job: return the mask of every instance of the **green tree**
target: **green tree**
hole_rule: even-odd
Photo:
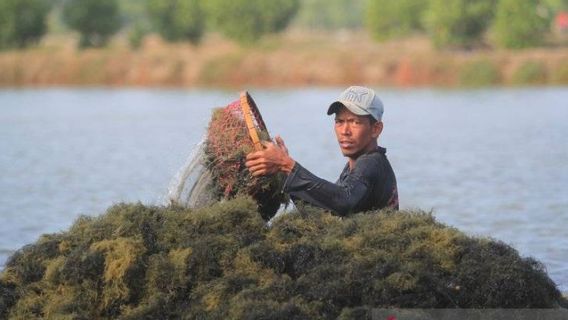
[[[434,45],[438,47],[457,47],[468,48],[476,45],[480,43],[485,32],[490,25],[493,18],[493,14],[496,4],[496,0],[454,0],[450,1],[444,0],[430,0],[428,9],[425,15],[425,21],[427,30]]]
[[[63,13],[63,18],[66,24],[71,28],[79,32],[81,36],[79,47],[83,48],[90,47],[102,47],[106,45],[108,41],[114,34],[120,30],[122,23],[120,12],[117,0],[70,0],[64,4]]]
[[[568,0],[545,0],[545,4],[554,12],[556,12],[564,10],[568,10]]]
[[[395,1],[389,0],[370,0],[367,5],[365,21],[367,27],[374,38],[380,41],[386,40],[390,38],[407,35],[415,31],[422,29],[422,16],[427,6],[427,1],[405,0],[399,0]]]
[[[50,9],[50,3],[46,0],[0,0],[0,48],[23,48],[38,42],[46,33],[47,29],[46,19]]]
[[[188,40],[195,44],[199,42],[203,34],[205,25],[205,16],[201,4],[201,0],[148,0],[148,11],[154,27],[160,34],[165,39],[169,41],[179,41]]]
[[[324,30],[353,29],[357,29],[363,27],[363,19],[366,0],[301,0],[299,9],[297,15],[292,23],[294,25],[305,28]]]
[[[544,36],[550,29],[551,14],[542,1],[536,0],[525,0],[521,1],[511,0],[500,0],[497,9],[494,27],[495,39],[497,46],[508,48],[520,48],[533,47],[542,44]]]
[[[252,43],[256,41],[266,34],[279,32],[285,29],[298,10],[299,6],[299,0],[210,0],[206,2],[206,8],[212,25],[229,38],[233,39],[241,43]]]

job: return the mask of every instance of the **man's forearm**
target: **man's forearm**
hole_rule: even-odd
[[[367,186],[363,183],[359,181],[354,181],[346,185],[339,185],[320,178],[313,174],[296,162],[284,185],[283,191],[292,195],[311,204],[331,211],[339,215],[345,216],[354,210],[365,195],[367,191]]]

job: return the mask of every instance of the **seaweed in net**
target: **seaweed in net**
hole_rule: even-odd
[[[256,104],[252,98],[247,92],[242,92],[239,100],[233,102],[223,108],[217,108],[213,112],[204,141],[198,148],[192,158],[179,173],[175,185],[170,190],[169,202],[188,207],[203,207],[219,200],[230,199],[238,195],[248,195],[257,201],[259,212],[264,219],[268,220],[274,216],[282,204],[288,203],[288,198],[280,191],[286,177],[280,173],[273,175],[256,178],[251,176],[245,165],[246,155],[253,151],[262,149],[262,141],[271,141],[270,136]]]

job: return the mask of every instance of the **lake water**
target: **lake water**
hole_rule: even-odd
[[[568,111],[568,88],[510,89],[453,91],[441,90],[399,90],[378,88],[385,105],[385,129],[379,143],[385,148],[397,175],[401,207],[431,210],[438,220],[475,236],[489,236],[512,245],[524,256],[532,256],[543,262],[551,276],[564,292],[568,290]],[[34,241],[42,234],[65,231],[79,215],[98,215],[114,203],[140,201],[146,204],[159,204],[165,197],[171,180],[204,134],[213,107],[225,105],[239,97],[237,91],[116,89],[0,89],[0,267],[14,250]],[[286,142],[293,158],[325,179],[335,180],[345,163],[334,138],[332,119],[325,114],[328,105],[343,89],[310,88],[282,90],[251,90],[272,134],[280,134]]]

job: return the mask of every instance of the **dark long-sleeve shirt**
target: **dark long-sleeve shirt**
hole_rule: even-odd
[[[387,207],[398,209],[398,195],[395,175],[386,156],[386,149],[381,147],[376,149],[357,158],[352,169],[347,164],[336,183],[329,182],[316,176],[303,167],[297,162],[285,182],[283,191],[289,193],[293,200],[299,199],[315,206],[329,210],[336,214],[343,216],[362,211],[375,210]]]

